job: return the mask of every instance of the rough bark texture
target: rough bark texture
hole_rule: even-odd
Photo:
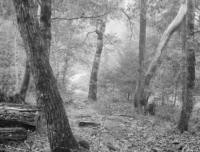
[[[195,84],[195,47],[193,37],[194,39],[194,1],[192,0],[188,0],[188,5],[187,3],[188,9],[186,19],[185,27],[183,31],[183,33],[187,33],[185,34],[183,34],[183,50],[185,50],[184,52],[186,61],[184,66],[182,67],[185,67],[184,72],[185,75],[183,83],[182,100],[182,109],[180,118],[178,126],[178,129],[182,132],[187,131],[188,129],[188,123],[192,112],[193,106],[193,91]]]
[[[150,64],[150,65],[146,73],[145,74],[144,80],[142,84],[141,85],[140,93],[144,95],[140,95],[146,97],[146,90],[148,90],[150,83],[151,80],[155,73],[157,69],[161,64],[161,59],[163,52],[164,49],[168,42],[171,37],[171,36],[181,24],[187,12],[187,4],[184,2],[182,2],[179,10],[175,18],[174,19],[168,27],[163,34],[156,50],[156,52],[155,56]],[[134,99],[136,99],[137,93],[135,93]]]
[[[144,95],[141,89],[141,86],[144,80],[144,56],[146,48],[146,8],[146,0],[140,0],[140,31],[139,48],[139,63],[138,76],[138,80],[136,90],[136,98],[134,98],[135,106],[139,107],[138,108],[138,112],[140,113],[142,112],[142,108],[141,101],[142,99],[146,99],[142,96]]]
[[[51,0],[42,0],[38,7],[41,7],[40,10],[41,8],[39,25],[40,27],[41,35],[44,41],[44,48],[46,51],[48,57],[50,56],[50,52],[51,40],[51,22],[50,15],[51,17],[51,12],[48,11],[52,11],[48,9],[51,8]]]
[[[92,69],[90,78],[89,87],[88,99],[91,101],[96,101],[97,99],[97,86],[98,76],[99,68],[101,57],[103,46],[103,38],[105,30],[105,22],[103,20],[99,20],[98,23],[96,31],[97,37],[97,48],[94,59]]]
[[[51,0],[43,0],[44,6],[40,8],[44,10],[42,10],[40,24],[34,19],[32,11],[31,11],[34,6],[34,2],[31,0],[13,0],[17,16],[17,20],[20,33],[22,37],[23,41],[27,42],[30,49],[27,53],[29,57],[30,61],[31,71],[33,75],[36,87],[39,104],[44,112],[47,123],[48,136],[50,143],[50,145],[52,152],[69,152],[73,149],[78,149],[78,144],[75,139],[72,133],[64,107],[62,99],[58,90],[55,77],[54,77],[52,69],[49,62],[49,58],[48,54],[49,48],[46,47],[49,46],[44,38],[44,35],[40,27],[41,24],[46,26],[48,26],[44,28],[51,28]]]

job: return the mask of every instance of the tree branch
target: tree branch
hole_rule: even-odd
[[[132,24],[130,16],[126,13],[124,9],[120,9],[121,12],[127,17],[129,24],[131,33],[130,38],[131,39],[133,35],[133,24]]]
[[[65,17],[56,17],[52,18],[52,22],[54,20],[64,21],[63,20],[65,21],[66,20],[73,20],[86,19],[92,19],[99,18],[105,16],[111,12],[112,11],[107,11],[109,12],[106,12],[103,14],[98,15],[94,16],[82,16],[69,18]]]

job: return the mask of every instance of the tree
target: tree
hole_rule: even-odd
[[[12,1],[2,1],[0,4],[1,20],[2,18],[6,29],[11,29],[7,31],[2,28],[0,29],[4,31],[2,34],[1,41],[3,42],[1,45],[1,56],[4,58],[1,61],[2,73],[0,74],[4,77],[1,77],[1,95],[4,96],[4,100],[0,101],[3,102],[7,102],[24,103],[25,101],[25,97],[28,89],[29,83],[28,77],[27,72],[23,73],[21,71],[20,64],[22,65],[23,61],[23,53],[19,51],[24,49],[18,46],[20,46],[21,40],[17,31],[17,29],[11,18],[15,15],[14,12],[14,8],[12,4]],[[24,80],[21,85],[20,89],[21,76],[24,74]],[[15,77],[13,77],[13,73],[15,73]],[[22,63],[18,61],[18,60],[22,61]],[[19,54],[19,52],[22,53],[22,54]],[[6,34],[7,36],[3,35]]]
[[[30,61],[31,72],[34,79],[37,92],[37,97],[40,103],[41,108],[44,112],[47,123],[48,136],[50,143],[50,145],[52,152],[67,152],[72,150],[70,149],[78,149],[78,144],[75,139],[72,133],[65,110],[63,105],[63,101],[58,90],[55,77],[54,77],[52,69],[50,65],[49,60],[48,51],[50,50],[49,46],[44,38],[43,32],[41,30],[40,25],[42,25],[46,29],[51,29],[51,0],[43,0],[41,10],[40,23],[34,18],[34,12],[33,14],[35,3],[31,0],[12,0],[15,8],[19,30],[22,38],[25,44],[28,44],[29,49],[26,50],[28,57]],[[48,33],[48,38],[51,39],[51,33]]]
[[[162,62],[161,58],[164,50],[168,42],[172,35],[181,24],[186,14],[187,10],[187,5],[185,1],[182,1],[178,12],[176,16],[171,23],[167,28],[163,34],[157,47],[156,52],[156,53],[149,66],[145,74],[144,80],[142,84],[141,85],[141,93],[144,93],[140,96],[145,97],[146,95],[144,94],[147,94],[146,90],[147,90],[150,84],[150,82],[154,75],[157,69],[161,64]],[[135,100],[138,93],[138,92],[135,92],[135,94],[134,98]],[[147,99],[148,98],[144,98],[143,101]],[[145,102],[147,102],[146,100]]]
[[[19,94],[23,102],[25,102],[25,100],[28,89],[30,81],[30,73],[31,75],[30,70],[29,60],[27,58],[26,60],[26,64],[24,76],[22,84],[20,90]]]
[[[142,105],[141,103],[143,96],[142,98],[143,92],[142,94],[141,86],[144,80],[144,56],[146,44],[146,8],[147,10],[146,3],[148,1],[144,0],[140,0],[140,30],[139,47],[139,63],[138,76],[138,80],[136,90],[137,95],[136,93],[135,97],[136,96],[134,103],[135,101],[135,105],[137,105],[139,112],[142,112],[142,108],[141,110]]]
[[[98,76],[100,61],[103,48],[103,40],[105,29],[105,21],[104,21],[100,19],[99,21],[98,19],[96,31],[97,37],[97,47],[93,63],[91,74],[90,78],[89,87],[88,99],[94,101],[98,100],[97,99],[97,86]]]
[[[182,109],[180,118],[178,126],[178,129],[182,132],[187,131],[188,129],[188,123],[192,112],[193,106],[193,92],[195,85],[195,57],[194,38],[194,1],[192,0],[188,0],[187,5],[188,8],[186,18],[183,23],[183,37],[182,35],[183,43],[183,49],[184,57],[185,61],[183,65],[184,71],[183,81],[182,100]]]

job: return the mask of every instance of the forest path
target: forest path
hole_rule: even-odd
[[[176,142],[179,141],[179,137],[173,137],[168,140],[167,136],[169,131],[174,127],[172,123],[159,119],[156,117],[132,115],[125,115],[124,113],[108,114],[103,114],[98,111],[94,105],[77,101],[76,100],[75,104],[68,106],[67,111],[71,126],[75,134],[83,139],[84,139],[90,142],[92,152],[108,152],[112,151],[123,152],[148,152],[153,151],[151,152],[163,151],[163,147],[164,145],[165,151],[175,151],[182,146],[182,142]],[[89,122],[99,123],[101,125],[97,127],[79,127],[78,125],[80,121]]]
[[[69,119],[71,127],[76,138],[78,139],[80,138],[89,142],[91,152],[200,152],[200,132],[197,131],[193,132],[186,132],[183,134],[179,133],[174,129],[176,125],[157,116],[153,117],[149,116],[139,116],[133,112],[132,105],[129,103],[111,103],[107,108],[103,107],[105,103],[97,103],[93,104],[79,100],[78,100],[73,103],[65,105],[66,109]],[[0,145],[0,149],[2,148],[6,148],[5,152],[50,152],[49,144],[46,133],[38,134],[34,132],[30,134],[27,140],[23,143],[15,143],[7,145]],[[79,122],[93,122],[101,125],[94,127],[79,127]]]

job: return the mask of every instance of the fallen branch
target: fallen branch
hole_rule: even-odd
[[[100,124],[92,122],[79,122],[79,127],[96,127],[100,126]]]

